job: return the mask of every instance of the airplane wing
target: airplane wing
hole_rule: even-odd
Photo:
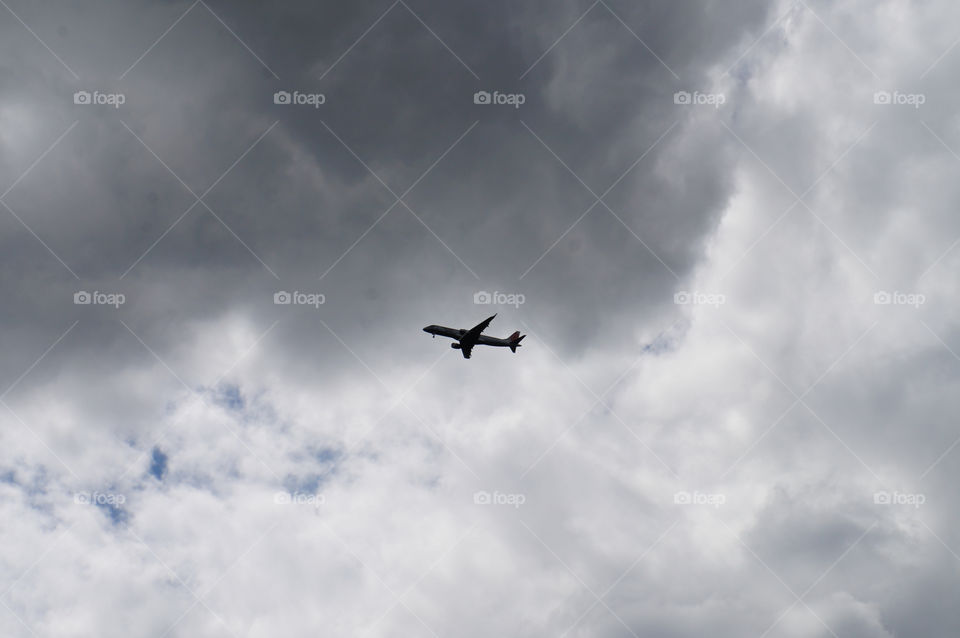
[[[464,358],[470,358],[471,352],[473,347],[478,341],[483,330],[487,328],[496,315],[495,314],[475,326],[466,332],[459,340],[460,348]]]
[[[467,339],[471,346],[476,343],[482,333],[489,325],[496,316],[496,314],[486,319],[469,330],[460,340],[462,342]]]
[[[493,317],[488,317],[473,327],[468,330],[461,340],[468,339],[475,344],[480,337],[480,333],[487,329],[492,319],[498,315],[493,315]]]

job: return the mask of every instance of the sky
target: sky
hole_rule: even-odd
[[[7,636],[307,636],[874,637],[958,635],[960,583],[960,433],[954,416],[960,378],[957,270],[960,265],[959,7],[946,0],[738,0],[556,0],[299,2],[0,0],[0,585],[0,634]],[[421,331],[428,323],[467,329],[496,312],[487,335],[527,334],[519,351],[478,346],[470,359]]]

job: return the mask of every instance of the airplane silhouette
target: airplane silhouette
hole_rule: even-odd
[[[464,329],[456,329],[435,325],[430,325],[422,329],[434,337],[438,335],[456,339],[456,343],[451,344],[451,348],[460,350],[464,358],[469,359],[474,345],[486,345],[498,347],[509,347],[512,352],[516,352],[516,348],[520,347],[520,342],[527,335],[521,335],[518,330],[506,338],[498,338],[487,336],[481,334],[496,316],[495,314],[468,330]]]

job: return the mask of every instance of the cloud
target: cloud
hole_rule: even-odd
[[[0,148],[3,272],[0,504],[8,529],[0,625],[5,635],[169,635],[313,633],[320,624],[339,633],[595,635],[949,635],[956,626],[954,463],[953,390],[959,364],[954,313],[956,132],[948,4],[860,3],[631,4],[609,1],[458,6],[408,1],[382,5],[155,3],[50,8],[12,2],[0,34]],[[479,290],[523,296],[524,304],[499,306],[490,334],[528,333],[521,351],[477,350],[469,362],[419,330],[430,322],[469,328],[492,309],[473,302]],[[122,105],[74,103],[77,91],[125,96]],[[496,104],[492,93],[524,96],[523,104]],[[324,98],[297,105],[294,92]]]

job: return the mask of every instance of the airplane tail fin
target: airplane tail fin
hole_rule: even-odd
[[[515,353],[517,347],[520,347],[520,343],[526,335],[521,335],[519,331],[516,331],[507,339],[511,342],[509,346],[510,350]]]

